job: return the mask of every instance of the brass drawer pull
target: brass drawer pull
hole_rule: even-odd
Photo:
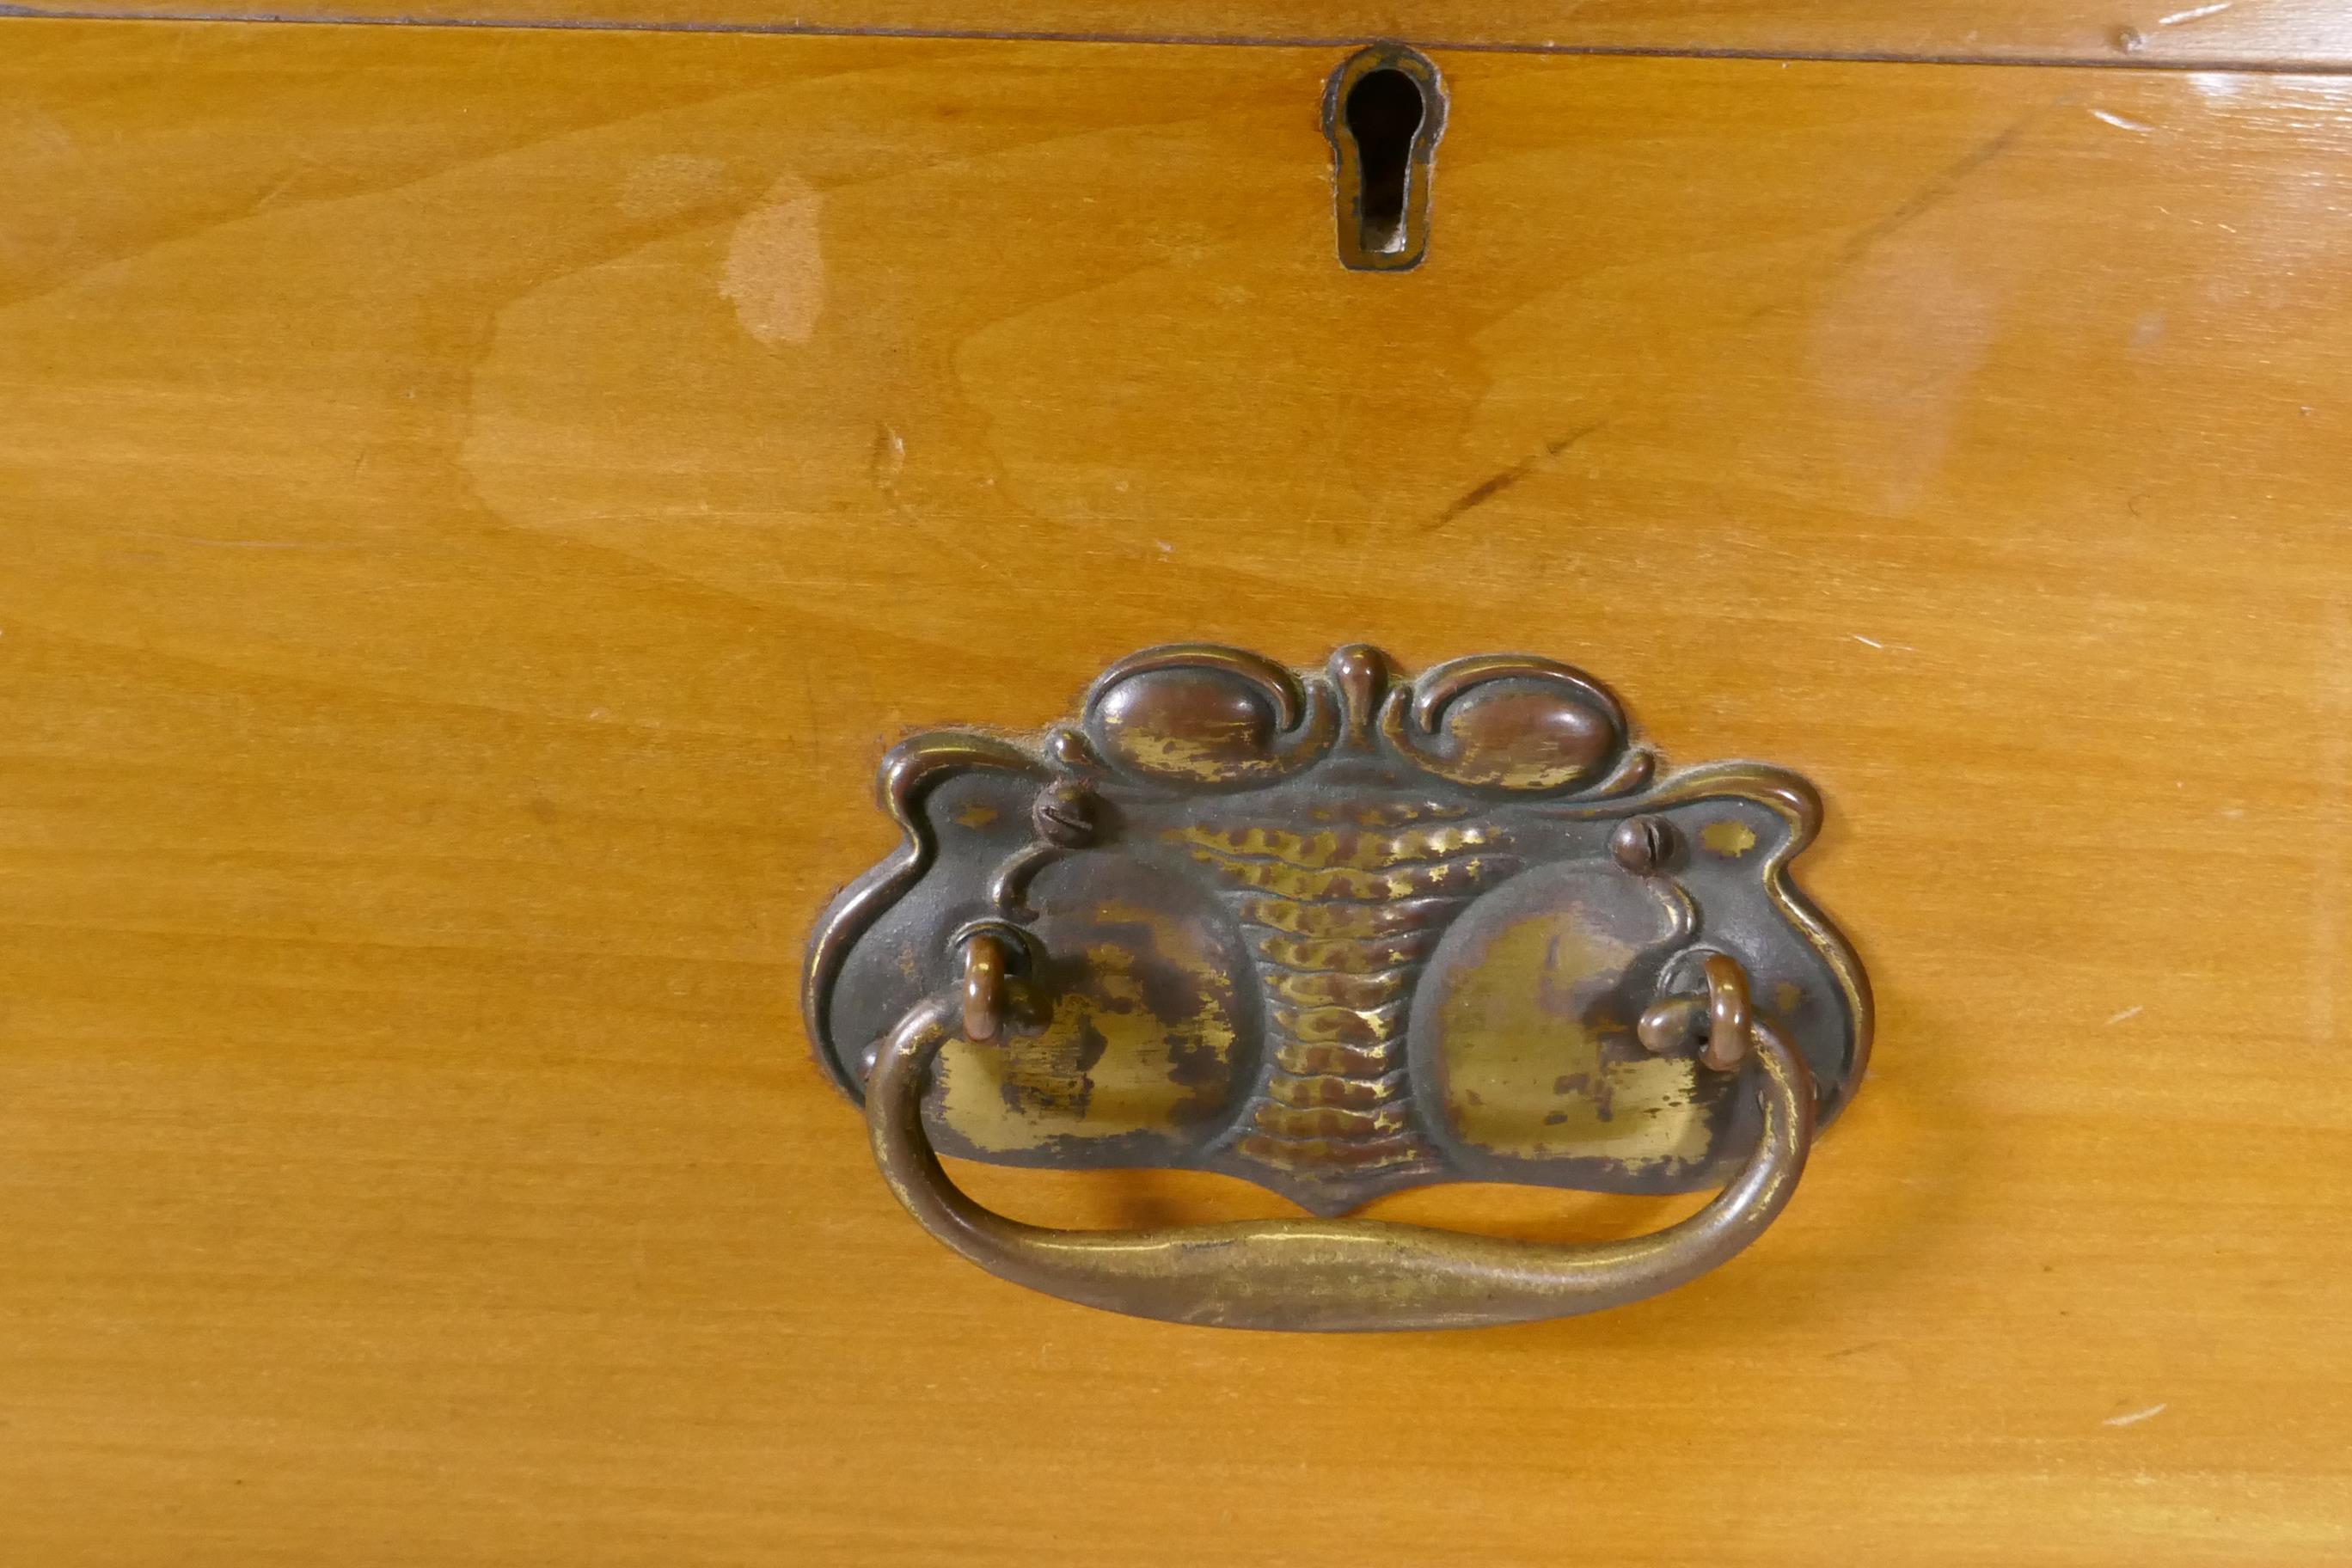
[[[875,1154],[891,1191],[935,1237],[997,1275],[1069,1300],[1142,1316],[1220,1326],[1319,1331],[1470,1326],[1568,1315],[1635,1300],[1708,1271],[1748,1247],[1789,1201],[1821,1123],[1852,1097],[1868,1048],[1869,992],[1849,947],[1785,874],[1820,824],[1819,796],[1792,773],[1741,763],[1665,773],[1605,688],[1566,665],[1515,656],[1461,659],[1405,681],[1372,648],[1342,648],[1321,671],[1295,672],[1232,648],[1185,646],[1131,656],[1097,680],[1080,716],[1030,750],[978,733],[919,735],[885,761],[881,791],[907,844],[834,901],[813,938],[803,1005],[822,1061],[865,1106]],[[1189,1167],[1244,1175],[1324,1217],[1108,1233],[1045,1230],[989,1212],[948,1179],[939,1153],[1053,1168]],[[1652,1194],[1721,1186],[1697,1213],[1647,1237],[1582,1245],[1527,1244],[1340,1215],[1385,1191],[1466,1178]]]
[[[974,1202],[948,1178],[921,1125],[925,1074],[940,1047],[956,1037],[960,1006],[944,1001],[919,1005],[884,1044],[866,1083],[868,1131],[883,1178],[909,1213],[943,1244],[997,1276],[1069,1300],[1146,1318],[1222,1327],[1325,1331],[1444,1328],[1499,1324],[1572,1315],[1631,1302],[1685,1282],[1736,1256],[1762,1233],[1792,1195],[1812,1141],[1814,1086],[1803,1061],[1768,1024],[1748,1020],[1764,1134],[1737,1176],[1700,1211],[1664,1230],[1627,1241],[1571,1245],[1517,1242],[1373,1220],[1348,1219],[1232,1223],[1120,1232],[1053,1230],[1013,1221]]]

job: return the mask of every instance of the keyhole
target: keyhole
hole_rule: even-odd
[[[1445,109],[1433,62],[1402,45],[1377,45],[1360,51],[1343,64],[1331,79],[1326,97],[1326,128],[1334,148],[1340,260],[1352,269],[1406,270],[1419,264],[1426,249],[1432,161]]]
[[[1425,113],[1421,86],[1399,68],[1385,68],[1369,71],[1358,79],[1347,96],[1346,124],[1356,145],[1360,170],[1360,244],[1364,251],[1386,255],[1401,251],[1406,243],[1405,207],[1412,143]]]

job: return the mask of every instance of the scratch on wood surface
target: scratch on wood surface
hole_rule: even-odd
[[[2231,8],[2235,0],[2217,0],[2215,3],[2183,10],[2158,18],[2157,26],[2168,27],[2178,26],[2211,16]]]
[[[1827,1353],[1822,1359],[1829,1360],[1840,1360],[1882,1347],[1893,1342],[1881,1340],[1864,1342]]]
[[[272,207],[278,197],[299,179],[320,166],[320,160],[315,155],[304,154],[272,184],[268,190],[254,202],[251,211],[257,213]]]
[[[2108,1026],[2113,1026],[2140,1016],[2144,1009],[2142,1005],[2133,1005],[2121,1010],[2109,1016],[2105,1021]]]
[[[869,471],[876,487],[895,499],[895,484],[906,463],[906,444],[903,437],[892,426],[885,423],[877,426],[876,438],[870,458]]]
[[[971,545],[956,530],[934,528],[900,494],[898,482],[906,467],[908,447],[904,436],[887,422],[877,424],[875,442],[869,456],[868,479],[893,515],[908,529],[1011,587],[1021,585],[1011,571],[986,553]]]
[[[1969,177],[2002,155],[2016,142],[2032,122],[2053,104],[2036,107],[2020,117],[1923,184],[1895,209],[1851,237],[1840,253],[1839,267],[1850,266],[1877,243],[1904,227],[1951,196]]]
[[[2168,1407],[2168,1404],[2160,1403],[2142,1410],[2105,1419],[2102,1425],[2113,1427],[2127,1426],[2148,1419],[2162,1413]]]
[[[2074,93],[2067,92],[2021,115],[1929,180],[1891,211],[1851,234],[1830,263],[1792,294],[1757,305],[1747,316],[1753,324],[1816,299],[1820,287],[1850,272],[1879,242],[1900,230],[1952,195],[1969,177],[2006,153],[2038,117],[2074,100]]]
[[[1465,492],[1424,526],[1423,531],[1436,531],[1464,514],[1504,493],[1603,427],[1607,421],[1598,421],[1548,442],[1541,450],[1495,474]]]

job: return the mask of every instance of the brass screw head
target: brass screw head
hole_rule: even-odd
[[[1675,829],[1661,817],[1646,815],[1631,816],[1619,824],[1611,835],[1610,847],[1612,857],[1622,868],[1639,876],[1654,875],[1663,868],[1675,848]]]
[[[1040,791],[1033,807],[1033,826],[1042,840],[1067,849],[1083,847],[1094,839],[1095,828],[1094,799],[1084,787],[1066,781],[1054,783]]]

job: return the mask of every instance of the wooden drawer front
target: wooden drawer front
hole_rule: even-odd
[[[30,1563],[889,1563],[1107,1561],[1797,1563],[2340,1563],[2347,1552],[2352,1173],[2346,789],[2352,737],[2352,140],[2341,78],[1441,53],[1451,96],[1425,267],[1397,276],[1339,268],[1318,95],[1343,49],[0,21],[0,1556]],[[1503,646],[1569,658],[1612,681],[1669,755],[1767,757],[1822,783],[1832,825],[1800,871],[1863,950],[1881,1002],[1877,1066],[1772,1236],[1720,1275],[1608,1317],[1444,1339],[1222,1336],[1088,1313],[989,1279],[908,1225],[875,1177],[858,1120],[806,1058],[793,1003],[801,941],[827,892],[888,847],[869,774],[890,739],[939,721],[1044,722],[1110,658],[1155,640],[1219,639],[1302,663],[1362,637],[1414,665]],[[1101,1225],[1285,1209],[1221,1181],[971,1171],[973,1190],[1025,1215]],[[1384,1200],[1377,1213],[1524,1236],[1623,1235],[1679,1203],[1454,1188]]]

